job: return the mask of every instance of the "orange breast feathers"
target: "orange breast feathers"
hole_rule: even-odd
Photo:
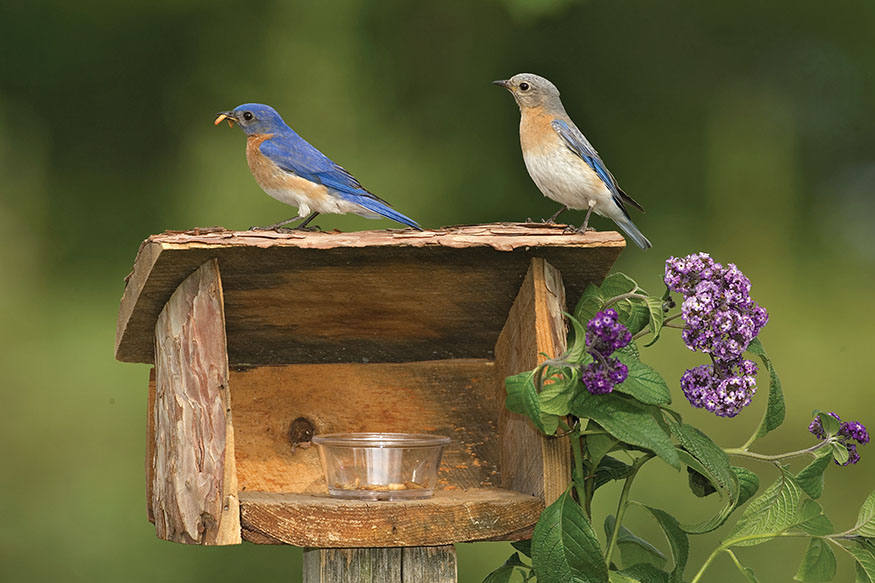
[[[260,177],[265,177],[275,172],[276,165],[263,154],[260,150],[260,145],[265,141],[273,137],[273,134],[258,134],[247,137],[246,156],[249,168],[254,177],[261,183]]]
[[[524,108],[521,113],[520,132],[521,149],[528,154],[541,155],[546,155],[550,153],[557,147],[560,137],[550,124],[556,116],[546,113],[544,108]]]
[[[304,205],[317,205],[331,198],[329,190],[323,185],[312,182],[291,172],[282,169],[260,151],[260,145],[265,141],[271,138],[273,134],[260,134],[251,136],[247,139],[246,156],[250,170],[257,183],[271,196],[287,204],[300,207]],[[324,212],[339,212],[336,210],[324,210]]]

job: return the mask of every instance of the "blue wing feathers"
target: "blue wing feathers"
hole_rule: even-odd
[[[595,149],[577,128],[569,125],[565,120],[556,119],[551,122],[551,126],[563,139],[568,147],[573,151],[596,173],[612,194],[615,202],[627,217],[629,216],[624,203],[628,203],[644,213],[643,207],[636,201],[627,195],[619,186],[616,180],[607,168]]]
[[[295,174],[309,181],[323,185],[335,192],[340,196],[382,216],[422,231],[416,222],[391,208],[388,203],[367,190],[348,172],[319,151],[289,128],[287,132],[263,142],[260,146],[261,152],[284,170]]]

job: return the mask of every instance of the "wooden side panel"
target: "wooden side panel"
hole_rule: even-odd
[[[154,460],[152,470],[151,506],[158,538],[182,543],[212,545],[241,543],[228,372],[221,280],[217,260],[209,260],[189,276],[175,291],[159,315],[155,329],[155,345]]]
[[[505,389],[504,377],[533,368],[545,359],[544,354],[554,358],[566,350],[566,328],[563,313],[565,309],[565,293],[560,273],[544,259],[534,258],[496,344],[495,350],[498,381],[495,386],[497,398],[501,403],[499,422],[500,446],[500,470],[502,477],[502,487],[540,497],[549,506],[566,488],[571,476],[571,459],[570,444],[567,438],[556,438],[543,436],[529,420],[521,415],[510,413],[504,406]]]
[[[310,421],[316,433],[355,432],[359,431],[429,433],[449,436],[453,442],[444,450],[439,477],[439,489],[462,489],[498,486],[498,402],[494,401],[495,365],[483,358],[423,362],[391,363],[299,365],[259,367],[231,371],[237,468],[240,491],[327,494],[317,447],[292,447],[288,435],[291,422],[302,417]]]
[[[251,542],[320,547],[383,547],[437,545],[486,540],[519,540],[531,537],[531,530],[544,507],[540,498],[502,489],[473,489],[465,491],[436,491],[433,497],[428,499],[381,502],[335,499],[326,495],[282,494],[259,492],[240,492],[243,537]]]
[[[401,549],[383,548],[339,549],[304,549],[304,583],[456,583],[457,579],[456,552],[452,545],[432,547],[413,547]]]
[[[156,390],[155,367],[150,368],[147,402],[146,439],[145,472],[146,480],[146,499],[147,517],[150,522],[155,523],[152,504],[153,496],[153,487],[154,477],[153,472],[155,464],[155,430],[154,426],[155,416],[155,396]]]

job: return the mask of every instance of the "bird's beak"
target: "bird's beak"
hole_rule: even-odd
[[[497,80],[492,82],[492,84],[500,86],[508,90],[511,90],[511,85],[509,81],[510,80]]]
[[[227,120],[229,127],[233,127],[233,125],[237,120],[236,116],[233,111],[218,112],[213,125],[217,125],[224,120]]]

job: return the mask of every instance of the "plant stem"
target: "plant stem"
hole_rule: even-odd
[[[643,465],[652,458],[656,454],[648,453],[636,459],[633,463],[631,473],[626,479],[619,498],[614,527],[610,538],[605,557],[607,567],[610,569],[612,555],[617,543],[619,532],[625,512],[629,504],[628,500],[632,483],[638,472]]]
[[[777,462],[809,454],[814,455],[814,452],[830,444],[830,440],[825,440],[809,448],[781,454],[769,455],[750,452],[744,447],[740,448],[730,448],[724,449],[724,452],[730,455],[734,455],[766,462]]]
[[[628,292],[612,298],[606,301],[604,306],[605,308],[615,303],[628,299],[636,299],[647,300],[648,296],[639,293],[633,292]]]
[[[803,532],[783,532],[779,533],[767,533],[751,535],[737,538],[723,543],[714,550],[691,581],[689,583],[698,583],[705,571],[718,554],[724,551],[731,555],[734,561],[738,564],[738,562],[734,555],[729,549],[740,542],[753,541],[760,539],[768,540],[773,538],[782,537],[791,537],[816,538],[823,539],[838,545],[842,546],[831,538],[836,535],[824,536],[818,536]]]
[[[573,472],[574,473],[573,480],[574,488],[578,498],[578,502],[584,509],[589,518],[590,514],[588,502],[584,485],[585,480],[583,468],[583,457],[581,441],[582,439],[581,431],[579,428],[570,433],[571,446],[573,454],[574,467]]]

